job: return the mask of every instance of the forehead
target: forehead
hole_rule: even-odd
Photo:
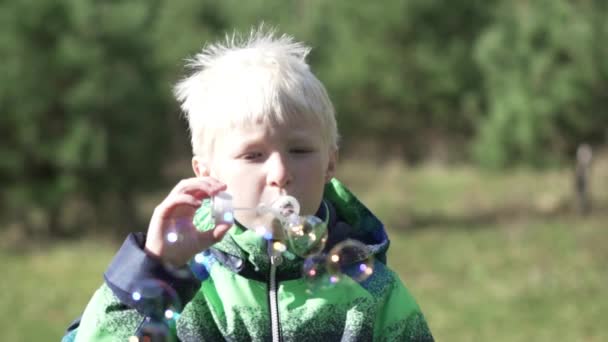
[[[305,120],[291,120],[287,122],[277,123],[262,122],[246,123],[245,124],[232,126],[222,140],[226,142],[230,145],[263,143],[290,142],[308,141],[309,142],[322,143],[322,137],[318,125],[313,122]]]

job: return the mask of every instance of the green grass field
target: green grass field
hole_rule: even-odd
[[[487,173],[466,167],[447,169],[429,166],[410,170],[396,163],[377,165],[345,162],[339,175],[387,224],[392,241],[389,262],[399,273],[423,309],[436,339],[442,341],[608,341],[605,315],[608,311],[608,295],[605,290],[608,283],[608,214],[602,204],[607,202],[605,193],[594,193],[598,207],[591,217],[578,217],[572,208],[571,176],[567,170],[542,173],[522,170],[509,173]],[[0,284],[0,341],[45,341],[58,340],[69,321],[81,313],[94,290],[102,281],[102,273],[117,247],[115,243],[86,239],[80,242],[61,242],[20,253],[10,252],[5,249],[0,252],[5,278]],[[598,178],[593,189],[608,189]]]

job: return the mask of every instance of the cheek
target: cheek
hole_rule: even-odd
[[[260,176],[260,171],[255,169],[244,167],[235,163],[230,167],[224,168],[223,172],[218,175],[218,179],[226,184],[228,188],[227,191],[232,194],[235,202],[235,205],[245,207],[251,207],[256,205],[259,203],[261,194],[264,186],[264,177]]]
[[[325,172],[318,163],[314,168],[303,168],[303,171],[299,173],[299,176],[302,181],[300,184],[301,197],[303,214],[313,214],[317,211],[322,199],[325,182]]]

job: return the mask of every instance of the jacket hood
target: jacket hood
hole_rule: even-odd
[[[341,182],[334,178],[326,185],[324,190],[323,201],[316,215],[328,223],[328,235],[324,252],[328,251],[338,243],[346,239],[358,240],[367,246],[368,252],[374,256],[375,260],[385,263],[389,241],[383,225]],[[270,259],[267,252],[267,242],[256,233],[235,223],[220,242],[216,243],[209,251],[217,260],[232,270],[249,278],[261,280],[266,279],[270,265]],[[295,279],[301,277],[302,267],[304,259],[289,253],[285,253],[290,257],[284,257],[282,262],[277,269],[279,280]],[[210,201],[206,200],[195,215],[193,222],[198,230],[209,230],[214,228],[214,223],[211,217]]]

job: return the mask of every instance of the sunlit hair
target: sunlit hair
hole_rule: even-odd
[[[287,35],[276,36],[274,31],[260,28],[251,31],[247,37],[236,35],[228,36],[224,42],[207,46],[187,64],[193,69],[192,74],[179,82],[173,90],[189,123],[193,153],[199,156],[206,156],[212,153],[214,142],[218,135],[232,128],[256,124],[274,125],[292,122],[294,119],[310,121],[318,126],[326,146],[337,149],[338,143],[338,135],[334,108],[323,85],[312,73],[306,61],[310,48]]]

